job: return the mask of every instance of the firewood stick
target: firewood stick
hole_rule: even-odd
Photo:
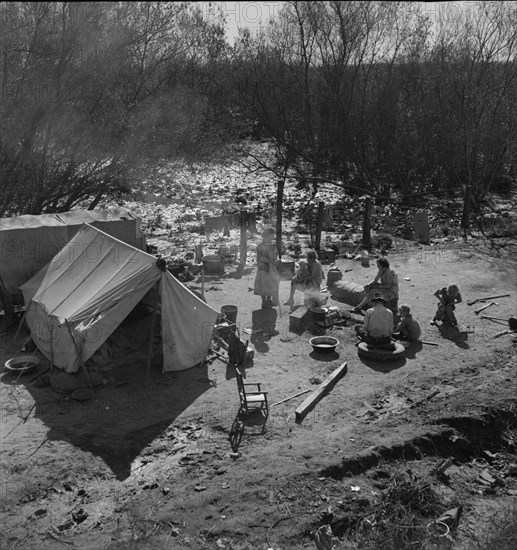
[[[278,405],[287,401],[295,398],[311,391],[312,390],[308,389],[293,395],[271,405],[272,406]]]

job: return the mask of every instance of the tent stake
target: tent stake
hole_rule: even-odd
[[[78,355],[79,361],[81,367],[84,371],[88,382],[93,392],[95,390],[94,389],[92,381],[87,370],[86,366],[83,361],[81,352],[78,345],[73,336],[73,333],[70,325],[67,319],[65,319],[65,321],[66,325],[74,346]]]
[[[158,302],[159,286],[158,281],[154,286],[154,301],[149,340],[148,354],[146,366],[146,378],[148,382],[150,373],[150,368],[152,360],[153,345],[154,341],[155,326],[157,313]]]

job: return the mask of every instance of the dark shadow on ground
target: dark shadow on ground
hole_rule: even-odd
[[[468,338],[468,331],[462,330],[461,331],[458,327],[454,327],[446,324],[437,325],[438,330],[441,336],[445,339],[453,342],[459,347],[463,349],[469,349],[469,346],[467,342]]]
[[[405,348],[405,357],[408,359],[414,359],[416,358],[416,354],[422,350],[423,346],[422,342],[421,341],[417,341],[415,342],[404,342],[403,344]]]
[[[222,273],[212,274],[206,274],[206,272],[204,278],[205,284],[205,288],[207,285],[207,283],[220,280],[224,275],[224,273],[220,272]],[[200,273],[193,282],[197,284],[201,283],[203,279],[202,275]]]
[[[373,370],[378,372],[387,373],[400,368],[404,366],[406,362],[406,357],[391,361],[383,361],[368,359],[358,356],[359,360],[366,366]]]
[[[269,414],[262,410],[258,409],[246,413],[245,411],[239,410],[232,424],[229,437],[230,444],[233,452],[237,452],[241,443],[243,436],[254,436],[263,435],[266,431],[266,426]]]
[[[243,276],[248,275],[255,269],[253,268],[247,268],[243,270],[242,271],[238,269],[234,271],[226,273],[226,277],[236,279],[241,279]]]
[[[321,362],[329,362],[336,361],[340,357],[339,353],[335,352],[336,351],[329,353],[319,353],[314,351],[309,354],[311,358]]]
[[[250,340],[258,353],[265,353],[269,351],[269,346],[267,343],[271,338],[278,335],[279,333],[276,329],[276,323],[278,314],[276,309],[260,309],[252,311],[252,332]]]
[[[47,440],[62,440],[100,457],[111,469],[119,480],[124,480],[131,474],[131,462],[141,454],[142,450],[167,429],[182,412],[211,387],[206,366],[194,368],[167,376],[161,374],[161,366],[152,366],[149,383],[145,385],[145,363],[123,367],[113,374],[114,382],[109,386],[96,387],[94,396],[87,402],[79,402],[66,395],[60,395],[49,387],[39,388],[32,383],[27,383],[26,387],[36,403],[35,414],[49,428]]]
[[[36,373],[18,379],[7,373],[1,380],[6,384],[24,385],[35,402],[35,408],[31,414],[43,422],[48,429],[45,440],[58,440],[65,441],[78,448],[101,458],[120,481],[131,475],[131,464],[157,437],[161,436],[182,413],[212,387],[213,383],[209,377],[207,362],[187,370],[162,374],[162,362],[155,363],[151,366],[148,381],[146,377],[145,353],[138,356],[126,355],[127,359],[118,359],[105,365],[112,370],[91,370],[91,378],[96,381],[93,397],[86,401],[73,400],[70,393],[59,393],[50,386],[48,373],[38,378],[33,377],[49,368],[49,362],[42,358]],[[69,375],[55,369],[51,379],[66,377],[67,383],[77,383],[78,375]]]
[[[253,345],[255,349],[258,353],[266,353],[268,352],[270,348],[269,346],[263,338],[259,335],[253,335],[250,341]]]

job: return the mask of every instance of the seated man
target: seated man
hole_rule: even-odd
[[[319,295],[322,279],[323,281],[323,272],[321,263],[317,259],[315,251],[309,251],[306,256],[307,261],[301,261],[296,274],[291,281],[291,286],[289,298],[284,305],[288,305],[292,307],[294,304],[294,295],[296,290],[299,290],[305,293],[310,292],[318,293]]]
[[[363,327],[359,326],[354,327],[359,338],[368,344],[378,345],[383,346],[391,343],[391,336],[393,332],[393,313],[385,307],[385,299],[382,293],[377,292],[372,299],[373,307],[367,310],[365,314]]]

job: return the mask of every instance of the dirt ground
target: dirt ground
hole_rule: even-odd
[[[450,542],[453,548],[473,548],[493,514],[508,507],[517,496],[515,441],[516,352],[512,334],[492,339],[505,326],[480,318],[466,300],[510,292],[484,313],[505,319],[516,314],[516,265],[510,250],[498,255],[477,243],[428,246],[408,244],[408,248],[390,253],[388,258],[400,277],[400,302],[410,304],[422,328],[422,339],[440,344],[408,347],[405,360],[394,363],[364,361],[358,355],[352,326],[325,330],[341,341],[334,355],[313,354],[309,329],[300,334],[289,331],[289,309],[284,305],[269,330],[251,335],[254,311],[260,309],[260,298],[252,294],[255,270],[248,269],[241,278],[228,267],[226,277],[205,280],[206,301],[216,309],[229,304],[238,306],[237,323],[243,339],[250,339],[255,350],[253,364],[245,370],[246,379],[263,383],[271,406],[263,434],[260,416],[247,419],[236,455],[228,441],[239,403],[234,371],[214,355],[205,366],[165,376],[156,365],[146,385],[144,363],[125,364],[107,373],[105,382],[88,402],[76,402],[36,380],[31,382],[3,373],[0,383],[2,400],[1,439],[1,548],[50,549],[68,546],[85,549],[161,548],[290,550],[316,547],[312,532],[323,523],[322,514],[331,514],[334,533],[340,536],[376,502],[382,492],[382,476],[408,470],[425,476],[446,457],[453,457],[447,484],[436,477],[434,484],[447,503],[464,505],[463,517]],[[456,308],[460,330],[429,326],[437,303],[432,292],[450,282],[459,282],[464,302]],[[296,424],[294,411],[309,394],[273,405],[304,390],[312,390],[345,361],[348,372],[302,421]],[[364,268],[358,261],[338,259],[346,280],[362,284],[374,277],[376,267]],[[0,364],[10,358],[23,340],[12,342],[12,333],[2,337]],[[479,482],[479,473],[489,471],[498,483]],[[288,296],[289,282],[281,282],[282,303]],[[483,457],[483,449],[496,455],[492,462]],[[328,301],[348,311],[349,305]],[[200,289],[197,280],[189,286]]]

